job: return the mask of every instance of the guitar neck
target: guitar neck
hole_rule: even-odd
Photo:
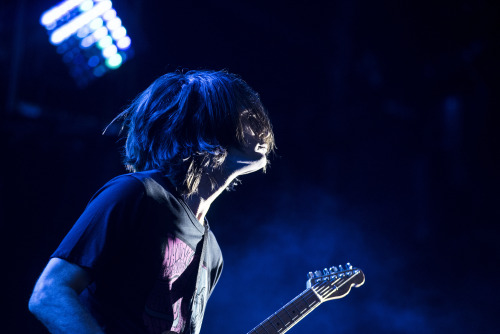
[[[286,332],[313,310],[321,304],[321,300],[310,287],[303,292],[253,329],[247,334],[281,334]]]

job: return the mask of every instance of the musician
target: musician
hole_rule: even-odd
[[[159,78],[135,99],[127,109],[114,120],[122,122],[126,138],[124,149],[124,164],[131,173],[114,178],[102,187],[93,197],[83,213],[52,255],[36,284],[28,308],[53,333],[135,333],[199,333],[206,304],[220,276],[223,264],[221,251],[205,217],[213,201],[226,189],[232,187],[241,175],[264,169],[268,163],[267,156],[274,148],[274,137],[269,118],[257,94],[238,76],[222,71],[192,71],[185,73],[169,73]]]

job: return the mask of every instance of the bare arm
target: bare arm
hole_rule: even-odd
[[[48,263],[37,282],[29,302],[29,309],[47,328],[53,334],[65,333],[78,334],[82,333],[89,334],[105,334],[96,321],[79,301],[78,295],[91,281],[89,274],[84,269],[79,266],[57,258],[52,258]]]

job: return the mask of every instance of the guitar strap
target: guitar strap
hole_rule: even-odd
[[[205,258],[206,251],[208,238],[208,234],[209,228],[207,219],[206,221],[205,219],[203,241],[202,249],[200,255],[198,269],[196,282],[192,297],[191,299],[190,308],[189,329],[189,333],[193,333],[192,324],[192,319],[194,302],[197,294],[198,289],[200,286],[201,277],[203,271],[202,268],[203,262]],[[201,311],[204,312],[204,310]]]

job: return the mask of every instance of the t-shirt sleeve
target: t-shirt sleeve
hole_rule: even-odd
[[[217,242],[215,237],[211,231],[209,235],[210,237],[210,242],[211,248],[210,246],[211,269],[210,273],[211,285],[209,293],[209,297],[211,295],[214,289],[220,278],[223,268],[223,257],[219,246]]]
[[[68,233],[51,257],[61,258],[85,268],[94,274],[103,266],[112,261],[114,257],[119,256],[120,249],[124,247],[133,233],[135,219],[143,208],[145,199],[145,192],[143,184],[135,178],[129,175],[122,175],[109,182],[95,194],[82,214]]]
[[[221,258],[216,268],[212,269],[211,275],[212,279],[211,289],[210,289],[209,293],[209,297],[210,297],[221,276],[222,271],[223,267],[223,263],[222,258]]]

